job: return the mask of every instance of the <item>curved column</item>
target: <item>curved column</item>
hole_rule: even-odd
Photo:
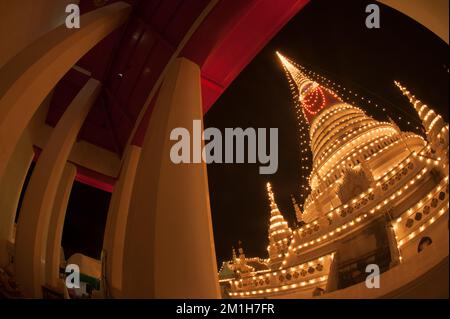
[[[15,268],[18,282],[23,293],[28,297],[40,297],[42,293],[41,289],[44,279],[45,249],[50,218],[58,186],[68,157],[84,120],[97,97],[100,90],[100,83],[94,79],[90,79],[80,91],[68,107],[54,129],[51,136],[41,154],[37,162],[26,191],[20,213],[17,229],[15,248]]]
[[[57,1],[51,0],[23,0],[21,1],[0,1],[0,67],[4,65],[10,59],[39,37],[63,23],[67,16],[65,9],[69,3],[78,4],[80,0],[61,0]]]
[[[112,195],[108,213],[103,243],[103,247],[106,252],[106,276],[108,295],[117,298],[121,297],[122,283],[122,274],[125,236],[129,209],[135,176],[141,152],[141,146],[130,145],[125,152],[123,163],[119,178],[114,188]]]
[[[126,231],[123,270],[123,297],[130,298],[220,298],[210,210],[206,165],[204,162],[192,164],[173,164],[170,158],[170,149],[174,142],[169,139],[171,130],[177,127],[192,128],[193,119],[203,119],[200,77],[200,69],[196,64],[184,58],[178,58],[171,65],[160,90],[144,141],[136,175]]]
[[[59,275],[61,252],[61,247],[63,228],[69,199],[76,173],[76,166],[69,162],[67,162],[60,180],[53,205],[48,232],[45,263],[46,279],[46,284],[58,291],[60,282]]]
[[[33,147],[29,135],[25,132],[16,146],[10,162],[2,179],[0,179],[0,267],[5,267],[9,262],[9,255],[7,249],[8,241],[13,242],[14,240],[13,235],[14,221],[20,196],[26,176],[34,155]]]
[[[3,175],[13,152],[14,148],[29,122],[41,103],[62,77],[83,55],[125,21],[131,9],[129,5],[121,1],[101,8],[80,16],[80,29],[67,29],[64,24],[47,33],[14,57],[0,69],[0,180]]]

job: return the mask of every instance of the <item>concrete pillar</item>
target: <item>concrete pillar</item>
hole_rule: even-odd
[[[44,270],[46,242],[50,218],[57,190],[66,162],[80,129],[89,110],[96,99],[100,90],[100,82],[94,79],[90,79],[69,105],[53,131],[37,162],[25,194],[19,218],[16,237],[15,254],[15,267],[17,278],[20,288],[27,297],[41,297],[41,287],[44,281]]]
[[[395,232],[394,230],[391,222],[386,222],[385,227],[387,236],[387,240],[388,240],[391,259],[390,264],[390,268],[394,267],[400,263],[400,253],[395,236]]]
[[[65,21],[67,14],[65,11],[67,4],[79,4],[79,0],[62,0],[58,1],[50,0],[23,0],[21,1],[0,1],[0,67],[35,40],[47,32],[53,29]]]
[[[17,144],[5,173],[0,181],[0,267],[6,266],[9,262],[7,250],[7,242],[9,241],[14,242],[13,233],[14,221],[20,196],[26,176],[34,155],[33,149],[28,132],[25,131]]]
[[[61,254],[61,245],[63,229],[68,203],[73,184],[76,174],[76,167],[74,164],[67,162],[60,180],[53,205],[48,231],[45,264],[46,279],[45,281],[48,286],[53,288],[58,292],[60,289],[59,271]]]
[[[130,298],[220,298],[210,210],[206,164],[204,162],[189,164],[173,164],[170,158],[170,149],[175,142],[168,139],[173,128],[182,127],[191,130],[194,119],[203,119],[200,77],[200,70],[198,66],[185,58],[179,58],[172,63],[164,80],[152,114],[142,149],[136,175],[126,231],[123,264],[123,297]]]
[[[330,266],[330,271],[328,275],[327,284],[325,289],[326,293],[329,293],[338,289],[339,285],[339,251],[336,251],[333,256],[333,259]]]
[[[119,178],[115,186],[113,191],[109,208],[103,244],[104,251],[106,251],[106,279],[107,295],[116,298],[121,298],[122,282],[122,272],[123,264],[124,244],[129,208],[136,171],[141,152],[141,146],[130,145],[125,152],[124,159]]]
[[[45,98],[63,76],[83,55],[125,21],[131,9],[129,5],[121,1],[90,12],[81,16],[79,29],[68,29],[65,24],[45,34],[6,63],[0,70],[0,180],[3,175],[16,145],[18,141],[36,110]]]

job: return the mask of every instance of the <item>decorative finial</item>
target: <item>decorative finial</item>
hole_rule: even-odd
[[[430,133],[430,132],[435,125],[438,120],[442,121],[442,117],[431,109],[425,104],[418,99],[405,87],[401,85],[399,81],[394,81],[395,85],[401,90],[402,94],[408,98],[410,103],[412,104],[422,122],[422,123],[428,138]],[[439,126],[443,126],[442,122]]]
[[[441,115],[436,113],[436,112],[418,99],[413,95],[404,87],[397,81],[394,81],[395,84],[409,100],[413,106],[422,122],[423,128],[424,126],[426,136],[428,141],[436,152],[440,154],[442,158],[447,158],[448,154],[448,124],[445,123]]]
[[[266,185],[267,186],[267,190],[270,203],[271,210],[278,209],[277,205],[274,198],[274,194],[272,190],[272,186],[271,185],[269,181]]]
[[[388,117],[389,121],[396,130],[400,133],[401,133],[401,130],[395,121],[389,116]]]
[[[399,88],[403,95],[407,97],[413,106],[417,113],[419,113],[419,118],[421,115],[420,108],[422,107],[423,103],[419,100],[413,95],[411,93],[406,87],[402,86],[402,84],[398,81],[394,81],[394,84]]]
[[[302,217],[302,213],[300,209],[298,204],[297,203],[295,198],[291,193],[291,198],[295,212],[297,221],[300,223],[303,221]]]
[[[240,258],[245,257],[244,252],[242,246],[242,242],[240,239],[238,242],[238,248],[239,256]]]

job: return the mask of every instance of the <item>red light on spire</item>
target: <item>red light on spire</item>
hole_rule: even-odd
[[[288,75],[288,79],[290,82],[294,82],[298,89],[298,96],[300,104],[303,109],[303,113],[309,124],[320,111],[328,106],[331,102],[335,102],[339,100],[339,98],[329,90],[322,87],[316,82],[312,80],[307,76],[292,62],[277,51],[276,53]]]

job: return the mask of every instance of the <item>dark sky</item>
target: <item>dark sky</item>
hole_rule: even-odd
[[[64,224],[61,244],[64,250],[66,260],[75,253],[80,253],[93,258],[100,259],[103,243],[103,239],[110,199],[111,199],[111,193],[95,188],[76,181],[73,184],[68,203]],[[33,161],[28,171],[20,197],[16,214],[15,222],[18,222],[20,211],[24,196],[35,166]]]
[[[66,260],[75,253],[80,253],[93,258],[100,259],[103,242],[104,233],[111,194],[105,191],[75,181],[73,185],[69,199],[63,231],[62,242]]]
[[[408,87],[417,97],[442,114],[448,123],[448,45],[426,29],[409,18],[381,4],[381,29],[369,29],[365,28],[365,6],[374,1],[356,1],[314,0],[298,13],[254,59],[242,72],[205,116],[205,127],[217,127],[223,132],[226,127],[277,127],[279,131],[279,168],[275,175],[259,175],[258,164],[208,164],[208,173],[216,252],[219,268],[221,261],[231,259],[231,247],[241,240],[248,256],[267,257],[267,235],[270,210],[265,190],[265,182],[272,182],[278,205],[291,226],[294,220],[294,213],[289,195],[298,192],[300,161],[298,127],[294,114],[294,108],[287,81],[281,67],[274,54],[278,50],[296,62],[368,98],[386,108],[387,112],[380,112],[368,104],[358,103],[369,114],[380,120],[387,120],[387,116],[393,117],[402,129],[415,131],[418,119],[407,100],[393,84],[393,80],[398,80]]]

